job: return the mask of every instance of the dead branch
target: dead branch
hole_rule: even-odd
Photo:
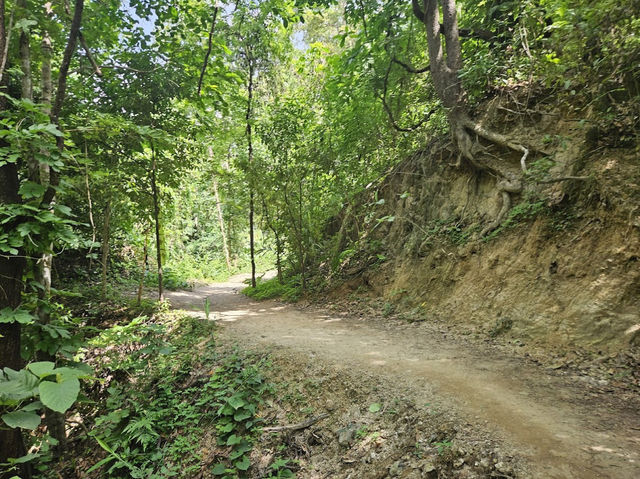
[[[297,424],[271,427],[263,428],[263,432],[268,432],[266,433],[275,432],[282,432],[284,431],[291,432],[305,429],[330,416],[328,413],[324,413]]]

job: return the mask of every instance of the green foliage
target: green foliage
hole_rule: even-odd
[[[86,367],[76,366],[56,367],[55,363],[47,361],[29,363],[26,368],[16,371],[6,367],[0,373],[0,406],[9,411],[2,415],[3,423],[12,428],[35,429],[40,423],[40,411],[45,407],[62,413],[68,410],[76,400],[80,391],[80,378],[90,379],[90,371]]]
[[[506,219],[502,223],[500,226],[490,233],[484,238],[484,241],[490,241],[504,231],[521,225],[534,219],[539,215],[548,211],[547,201],[540,199],[532,198],[532,199],[524,201],[514,206],[509,212]]]
[[[217,477],[241,477],[250,466],[249,456],[262,423],[256,411],[273,388],[265,381],[261,371],[265,366],[264,362],[232,353],[222,356],[214,347],[215,324],[190,317],[175,318],[163,313],[153,323],[145,318],[139,318],[129,323],[107,329],[92,341],[92,347],[107,347],[135,351],[129,354],[111,353],[102,365],[101,371],[124,370],[135,383],[121,384],[112,382],[108,389],[108,397],[102,405],[103,413],[98,417],[91,435],[109,455],[91,469],[100,469],[104,477],[138,477],[143,478],[190,477],[201,468],[202,450],[217,448],[224,453],[224,461],[211,465],[211,473]],[[286,463],[279,462],[272,469],[273,477],[286,477]],[[216,432],[216,444],[201,442],[207,436],[204,431],[212,429]],[[203,335],[211,338],[195,356],[193,349],[195,343],[201,343]],[[160,317],[171,326],[157,322]]]
[[[437,449],[438,454],[442,455],[452,447],[452,441],[448,440],[442,440],[444,441],[439,441],[434,443],[434,445]]]
[[[169,290],[186,289],[189,287],[189,283],[188,278],[182,277],[172,269],[166,267],[163,271],[163,284],[165,288]],[[145,284],[148,286],[153,286],[157,287],[158,283],[158,274],[155,270],[145,275]]]
[[[457,246],[461,246],[467,243],[479,229],[479,225],[475,224],[465,226],[463,221],[458,218],[449,218],[451,219],[435,220],[429,223],[424,231],[426,234],[425,241],[429,242],[438,237],[443,239]]]
[[[300,278],[296,276],[284,278],[282,283],[276,278],[258,281],[255,288],[249,287],[242,290],[242,293],[249,297],[259,300],[273,299],[276,298],[291,302],[295,302],[299,300],[302,293]]]
[[[549,172],[555,163],[553,160],[547,157],[543,157],[532,162],[528,165],[527,171],[525,177],[529,180],[534,182],[538,181],[542,181],[549,178],[548,177]]]

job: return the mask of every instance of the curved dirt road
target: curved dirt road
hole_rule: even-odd
[[[276,345],[316,356],[327,361],[362,369],[384,377],[401,377],[408,380],[417,391],[455,405],[456,411],[470,423],[482,424],[515,448],[530,461],[534,478],[619,479],[640,479],[640,417],[636,411],[620,410],[591,401],[586,402],[578,380],[573,385],[564,378],[549,375],[540,369],[515,359],[491,357],[487,352],[455,343],[440,332],[426,326],[401,323],[391,329],[383,328],[380,323],[322,311],[304,311],[272,301],[257,302],[237,293],[245,286],[237,276],[230,282],[199,287],[192,291],[179,291],[166,294],[174,308],[192,311],[204,317],[203,308],[204,298],[208,297],[211,304],[211,318],[221,322],[223,335],[247,345],[256,344]]]

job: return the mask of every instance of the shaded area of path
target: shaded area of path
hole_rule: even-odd
[[[256,302],[238,293],[245,286],[240,275],[227,282],[198,287],[193,291],[178,291],[167,294],[174,308],[188,310],[204,318],[203,301],[208,297],[211,304],[211,318],[220,321],[223,335],[247,345],[258,344],[276,345],[319,357],[324,360],[352,368],[361,368],[385,378],[400,378],[411,383],[411,388],[452,405],[466,421],[483,425],[512,445],[530,462],[537,478],[622,479],[640,478],[640,414],[630,408],[607,406],[586,399],[578,384],[571,384],[567,379],[548,375],[540,369],[506,357],[493,357],[482,351],[457,343],[425,325],[395,330],[383,328],[377,323],[321,311],[304,311],[272,301]]]

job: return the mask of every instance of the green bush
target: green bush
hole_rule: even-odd
[[[243,477],[251,465],[250,455],[263,423],[257,411],[266,396],[272,394],[273,386],[265,380],[262,371],[267,365],[264,360],[242,356],[235,352],[220,354],[214,340],[215,324],[190,317],[172,318],[168,313],[151,318],[139,317],[127,324],[107,329],[90,342],[97,352],[106,347],[98,374],[106,375],[115,370],[126,373],[124,382],[112,381],[107,388],[108,398],[98,403],[99,414],[89,436],[108,454],[86,472],[99,471],[101,477],[117,479],[125,477],[163,479],[171,477],[192,477],[202,470],[203,447],[212,448],[206,441],[208,429],[215,431],[215,445],[226,453],[218,456],[209,469],[209,474],[226,478]],[[269,477],[293,477],[283,461],[276,462],[272,466],[273,474]],[[193,344],[201,341],[203,336],[212,338],[197,355],[193,355]],[[206,364],[207,374],[201,374]]]
[[[257,282],[256,287],[247,287],[241,292],[245,295],[254,299],[263,300],[276,298],[291,302],[295,302],[299,300],[302,292],[301,282],[299,276],[295,276],[285,280],[281,283],[277,278]]]

